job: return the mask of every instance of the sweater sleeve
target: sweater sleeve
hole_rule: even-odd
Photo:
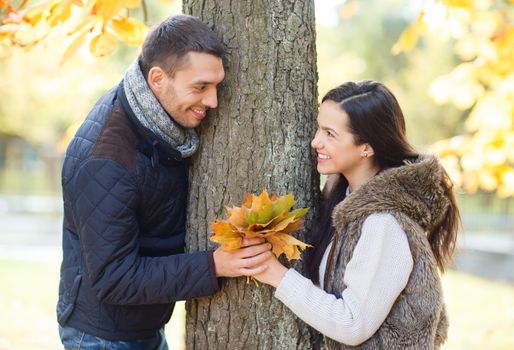
[[[72,201],[74,217],[80,242],[83,261],[82,268],[99,300],[109,304],[124,305],[161,304],[213,294],[219,287],[213,273],[212,253],[206,251],[157,257],[140,256],[139,251],[139,239],[140,231],[137,212],[139,201],[139,189],[132,175],[117,163],[111,160],[89,160],[78,171],[75,184],[76,192]]]
[[[311,281],[292,269],[287,272],[277,289],[274,295],[293,311],[297,316],[329,338],[351,346],[359,345],[371,337],[385,320],[395,301],[406,285],[413,267],[413,261],[406,235],[394,217],[389,214],[373,214],[366,219],[363,225],[362,232],[351,259],[348,264],[343,277],[346,287],[340,299],[314,285]]]

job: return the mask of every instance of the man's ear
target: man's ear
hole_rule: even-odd
[[[147,79],[147,83],[150,88],[154,94],[161,91],[164,87],[165,73],[160,67],[154,66],[152,67],[151,67],[148,73]]]

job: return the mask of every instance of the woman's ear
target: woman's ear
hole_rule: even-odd
[[[370,157],[375,155],[373,148],[368,143],[364,143],[363,146],[361,156],[364,158]]]
[[[365,145],[366,147],[366,151],[368,152],[369,156],[374,156],[375,153],[373,147],[372,149],[371,145],[367,144]]]
[[[165,73],[160,67],[154,66],[148,71],[147,83],[150,88],[154,94],[158,93],[159,92],[164,88],[163,84],[165,79]]]

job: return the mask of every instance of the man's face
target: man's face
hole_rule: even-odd
[[[184,62],[180,68],[176,71],[173,77],[169,77],[164,71],[160,83],[160,87],[152,90],[163,107],[173,118],[177,123],[186,128],[190,128],[197,127],[205,117],[208,109],[217,107],[217,86],[224,78],[224,71],[221,58],[206,53],[190,52],[184,58]]]

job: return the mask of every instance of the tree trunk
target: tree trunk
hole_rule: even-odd
[[[314,7],[314,0],[281,1],[245,0],[184,0],[184,12],[200,18],[215,30],[226,47],[226,77],[219,91],[219,108],[212,111],[199,130],[202,145],[191,163],[187,251],[214,249],[215,245],[208,240],[212,231],[209,225],[217,218],[226,218],[226,205],[240,205],[246,192],[260,193],[263,188],[281,195],[292,192],[298,200],[297,207],[312,207],[305,223],[307,231],[315,211],[313,207],[319,198],[319,178],[314,166],[314,155],[310,148],[310,141],[313,136],[317,106],[317,84]],[[252,283],[247,284],[245,278],[222,280],[222,291],[211,297],[192,300],[187,303],[186,344],[189,349],[246,349],[311,349],[307,327],[293,315],[283,304],[273,297],[274,290],[266,286],[257,287]],[[296,235],[304,240],[304,231]],[[295,263],[295,267],[301,270],[301,263]]]

